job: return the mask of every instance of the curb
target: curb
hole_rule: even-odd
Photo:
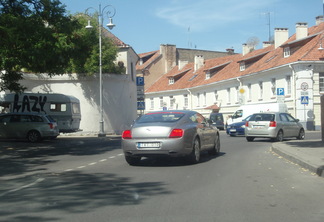
[[[320,166],[315,164],[313,164],[305,160],[299,156],[293,153],[286,150],[280,148],[280,146],[276,144],[272,144],[270,150],[277,154],[294,163],[297,164],[313,173],[314,173],[321,177],[324,177],[324,166]]]

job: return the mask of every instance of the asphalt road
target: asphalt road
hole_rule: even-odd
[[[188,165],[178,160],[144,160],[140,166],[132,167],[125,162],[120,146],[120,140],[116,138],[86,138],[62,137],[54,141],[47,141],[37,144],[32,144],[24,142],[0,141],[0,221],[12,221],[16,222],[35,221],[116,221],[125,222],[204,221],[231,222],[235,221],[260,222],[292,221],[297,222],[324,222],[324,180],[275,154],[270,152],[271,143],[267,140],[258,139],[253,142],[246,142],[245,137],[229,137],[222,131],[221,138],[221,153],[218,157],[202,156],[202,162],[196,165]],[[317,137],[316,132],[307,137]]]

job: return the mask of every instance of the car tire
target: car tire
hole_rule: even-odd
[[[125,156],[125,158],[126,162],[130,165],[135,166],[139,164],[141,160],[141,157],[127,156]]]
[[[35,130],[31,130],[33,131],[29,131],[27,135],[27,138],[29,142],[37,142],[41,140],[41,136],[39,132]]]
[[[300,129],[299,133],[297,137],[298,140],[303,140],[305,137],[305,133],[304,129]]]
[[[195,138],[194,142],[193,143],[192,151],[189,156],[188,158],[188,162],[192,164],[195,164],[199,162],[200,160],[200,143],[198,138]]]
[[[282,130],[279,130],[279,131],[275,139],[277,142],[282,142],[284,137],[284,134]]]
[[[210,155],[214,155],[214,156],[218,154],[219,154],[220,150],[220,139],[218,134],[215,140],[215,143],[213,149],[208,152]]]
[[[246,137],[246,139],[248,142],[252,142],[254,139],[254,137]]]

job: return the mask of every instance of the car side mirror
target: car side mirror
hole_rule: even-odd
[[[296,122],[299,122],[301,120],[297,119],[296,118]]]
[[[206,121],[210,124],[212,124],[214,122],[210,119],[209,119]]]

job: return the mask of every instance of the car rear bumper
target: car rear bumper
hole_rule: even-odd
[[[124,152],[125,155],[132,156],[140,156],[144,157],[155,156],[168,156],[175,157],[188,155],[191,153],[192,149],[192,145],[184,143],[183,139],[181,138],[174,138],[176,139],[156,140],[146,140],[148,139],[142,140],[138,140],[130,139],[132,140],[124,139],[122,141],[122,148]],[[156,148],[151,147],[139,148],[138,147],[138,143],[160,143],[160,146]]]

